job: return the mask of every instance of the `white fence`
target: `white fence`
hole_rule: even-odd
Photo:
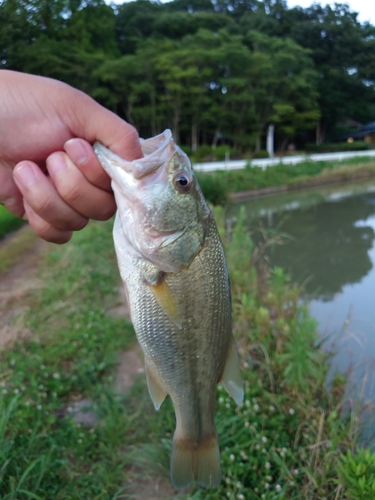
[[[196,171],[208,172],[218,170],[236,170],[243,169],[246,165],[250,163],[252,167],[259,167],[263,169],[280,164],[296,164],[307,160],[314,161],[341,161],[356,157],[375,157],[375,150],[366,150],[368,151],[345,152],[329,153],[280,157],[260,159],[227,161],[216,162],[196,163],[193,166]]]

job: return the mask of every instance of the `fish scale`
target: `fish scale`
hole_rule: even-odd
[[[176,416],[176,425],[171,454],[171,476],[174,486],[179,489],[187,488],[193,479],[204,487],[219,486],[221,479],[219,446],[214,422],[216,384],[220,381],[237,403],[243,400],[243,386],[235,343],[232,333],[230,287],[224,253],[215,222],[196,181],[189,159],[174,143],[169,130],[160,135],[140,143],[145,157],[134,162],[125,162],[98,143],[94,147],[98,158],[111,178],[118,208],[113,234],[120,272],[126,290],[132,319],[138,340],[144,352],[148,389],[157,411],[167,394],[172,398]]]

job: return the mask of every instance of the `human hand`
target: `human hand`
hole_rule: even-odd
[[[71,239],[72,231],[82,229],[90,219],[105,220],[112,216],[116,209],[109,178],[100,165],[90,144],[97,140],[125,159],[132,160],[142,156],[137,132],[133,127],[97,103],[87,95],[63,83],[51,79],[4,70],[0,70],[0,203],[17,216],[26,218],[38,236],[52,242],[63,243]]]

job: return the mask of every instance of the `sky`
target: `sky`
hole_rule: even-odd
[[[349,5],[350,10],[359,13],[358,20],[362,23],[366,21],[370,21],[372,25],[375,25],[375,0],[343,0],[341,1],[337,0],[337,3],[345,3]],[[311,6],[314,0],[287,0],[287,4],[290,9],[297,6],[304,8]],[[333,6],[335,2],[317,1],[316,3],[320,4],[324,6],[328,4]]]

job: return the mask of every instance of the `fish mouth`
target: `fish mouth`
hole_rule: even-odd
[[[155,137],[145,140],[140,138],[140,144],[143,155],[143,157],[131,161],[123,159],[97,141],[93,145],[94,151],[98,158],[104,169],[112,179],[118,175],[117,169],[132,175],[134,179],[139,180],[144,178],[154,171],[159,169],[163,164],[167,165],[173,156],[178,153],[179,155],[184,154],[175,144],[173,140],[171,131],[168,129],[161,134]]]

